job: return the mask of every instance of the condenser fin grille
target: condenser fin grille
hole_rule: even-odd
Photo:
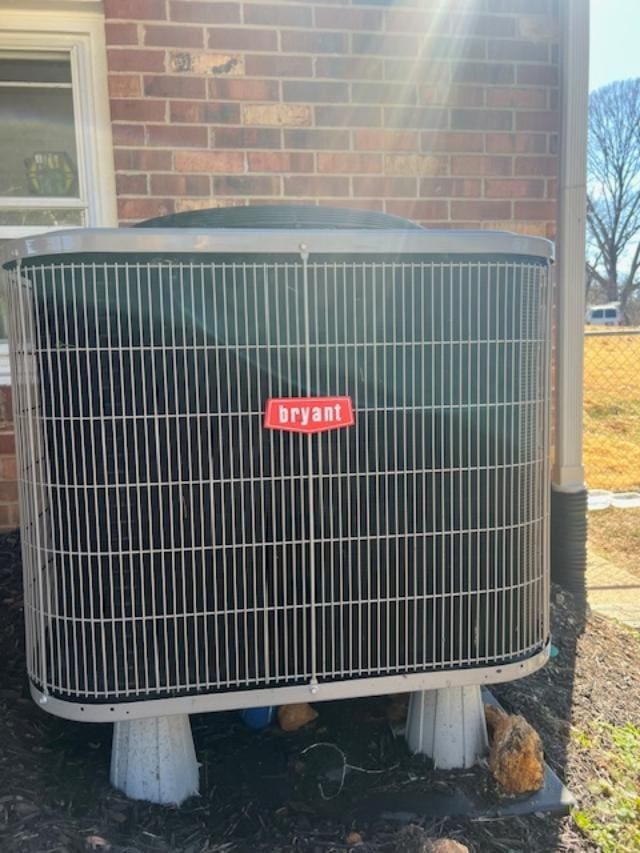
[[[13,269],[8,275],[17,430],[19,444],[29,674],[40,689],[66,700],[107,702],[384,675],[495,666],[534,655],[547,641],[547,582],[549,291],[547,262],[535,259],[326,259],[312,255],[229,262],[195,256],[158,261],[51,258]],[[265,405],[270,397],[351,396],[356,425],[312,436],[263,429]]]

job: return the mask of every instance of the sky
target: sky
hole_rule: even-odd
[[[590,56],[590,91],[613,81],[633,77],[640,77],[640,0],[590,0],[591,15],[590,26],[591,33]]]

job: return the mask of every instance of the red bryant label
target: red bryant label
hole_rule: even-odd
[[[268,429],[276,429],[300,433],[313,433],[351,426],[355,424],[351,397],[335,397],[326,397],[275,398],[267,400],[264,423],[264,427]]]

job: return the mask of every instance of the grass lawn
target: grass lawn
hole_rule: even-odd
[[[589,512],[589,544],[595,553],[618,565],[622,566],[631,572],[640,575],[640,509],[623,509],[614,508],[606,510]]]
[[[588,488],[621,491],[640,489],[640,378],[637,371],[640,361],[640,335],[613,333],[602,335],[585,335],[584,433],[584,456]]]

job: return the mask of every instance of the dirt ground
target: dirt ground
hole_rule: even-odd
[[[201,766],[201,796],[174,810],[128,800],[108,785],[111,726],[70,723],[45,714],[28,698],[25,686],[18,536],[0,537],[0,850],[4,853],[45,853],[111,849],[112,853],[150,853],[155,850],[188,853],[294,853],[327,853],[347,850],[346,835],[356,830],[364,839],[358,853],[427,853],[426,837],[452,837],[468,845],[473,852],[495,851],[536,853],[597,850],[580,833],[571,818],[542,815],[496,820],[446,819],[420,821],[413,817],[391,820],[370,804],[384,802],[385,797],[482,785],[490,796],[498,797],[486,769],[446,774],[434,772],[426,759],[409,755],[402,738],[393,737],[390,721],[398,715],[398,701],[387,699],[318,704],[319,720],[295,734],[284,734],[274,727],[257,734],[245,728],[236,714],[211,714],[192,718],[195,743]],[[594,800],[592,780],[599,767],[571,736],[571,726],[583,727],[596,715],[611,723],[640,722],[640,639],[624,628],[596,616],[586,617],[575,599],[555,588],[552,597],[554,642],[559,653],[543,671],[493,691],[507,708],[524,714],[542,735],[547,760],[584,806]],[[344,761],[350,766],[341,787]]]

